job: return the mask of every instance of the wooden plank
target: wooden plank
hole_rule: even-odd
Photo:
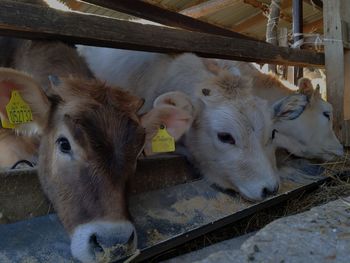
[[[283,10],[290,7],[291,5],[291,0],[284,0],[280,5],[280,19],[282,19],[286,21],[287,22],[292,23],[292,17],[285,12]],[[252,7],[260,9],[263,13],[269,13],[269,6],[266,4],[256,0],[243,0],[243,2],[252,6]],[[257,24],[259,23],[258,21]]]
[[[327,80],[327,99],[333,104],[334,129],[338,137],[346,146],[350,146],[350,109],[349,105],[350,89],[350,79],[349,75],[350,69],[350,50],[344,50],[343,37],[344,36],[343,32],[342,21],[350,24],[350,1],[346,0],[323,0],[324,15],[325,51]]]
[[[253,17],[248,18],[232,27],[232,30],[236,32],[242,32],[246,30],[247,29],[251,28],[251,27],[261,23],[265,23],[265,22],[267,19],[265,15],[263,13],[259,12],[258,14],[251,16]]]
[[[322,0],[302,0],[306,3],[322,11],[323,7],[323,4]]]
[[[247,29],[255,25],[257,25],[261,23],[266,23],[264,22],[268,19],[267,18],[264,14],[269,12],[269,10],[268,6],[256,0],[244,0],[244,3],[248,4],[252,6],[261,10],[263,12],[260,12],[244,20],[238,24],[233,27],[232,30],[236,32],[242,32]],[[290,23],[292,23],[292,18],[284,12],[285,9],[290,7],[292,2],[288,1],[282,1],[281,5],[280,3],[281,8],[280,13],[280,19],[282,19]]]
[[[181,11],[180,13],[194,18],[198,18],[214,13],[232,5],[235,4],[235,1],[229,0],[211,0],[194,6]]]
[[[12,170],[0,172],[0,223],[9,223],[49,213],[52,209],[43,192],[38,178],[36,167],[30,169]],[[130,192],[132,195],[164,188],[193,181],[199,177],[193,170],[184,157],[175,155],[163,156],[144,158],[139,158],[136,173],[130,184]]]
[[[281,0],[272,0],[270,5],[268,19],[266,29],[266,42],[270,43],[275,46],[279,45],[278,44],[278,33],[277,35],[278,26],[280,18],[280,8]],[[268,67],[268,71],[270,72],[277,73],[277,67],[278,66],[269,64]]]
[[[126,49],[168,53],[173,52],[192,52],[204,57],[210,57],[267,63],[286,64],[304,66],[324,67],[324,56],[313,52],[296,50],[280,47],[275,47],[270,44],[237,38],[231,38],[213,35],[142,24],[76,13],[67,12],[26,4],[3,0],[1,4],[0,15],[0,34],[16,37],[20,37],[32,39],[55,39],[68,42],[96,46],[102,46]]]
[[[245,39],[249,39],[253,40],[253,38],[234,32],[230,30],[195,19],[160,7],[142,1],[136,0],[116,0],[112,1],[108,0],[84,0],[84,2],[94,4],[106,8],[128,14],[172,27],[176,27],[192,31],[207,33],[231,37],[235,37]]]
[[[284,27],[280,27],[282,28],[279,28],[279,34],[278,45],[284,47],[288,47],[289,43],[288,42],[288,28]],[[288,66],[282,66],[282,78],[286,80],[288,79]]]
[[[310,33],[314,32],[323,27],[323,20],[322,18],[317,20],[316,20],[303,26],[303,32],[306,33]]]

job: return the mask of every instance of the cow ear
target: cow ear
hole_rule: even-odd
[[[174,91],[166,93],[158,97],[154,102],[154,106],[152,110],[145,114],[141,118],[141,125],[145,128],[146,132],[146,138],[145,151],[147,155],[152,154],[151,149],[151,145],[152,139],[156,134],[161,125],[164,125],[171,136],[174,137],[175,141],[179,139],[191,126],[194,118],[194,112],[192,104],[189,98],[183,93]]]
[[[222,69],[221,69],[219,64],[217,60],[213,59],[203,58],[202,60],[203,64],[207,70],[215,75],[218,75]]]
[[[314,92],[313,86],[310,79],[306,78],[301,78],[300,80],[299,78],[298,85],[299,93],[308,96],[310,99],[313,94]]]
[[[308,99],[307,96],[300,94],[295,94],[283,98],[272,105],[273,109],[274,119],[279,120],[292,120],[298,118],[303,112],[308,103]]]
[[[6,110],[6,106],[9,102],[13,91],[16,90],[24,101],[30,108],[32,112],[33,120],[34,121],[22,124],[16,125],[15,129],[20,132],[23,132],[27,134],[37,134],[41,132],[43,127],[46,123],[48,117],[49,107],[49,101],[47,97],[40,87],[38,83],[31,77],[26,74],[12,69],[6,68],[0,68],[0,116],[2,120],[8,121],[8,116]]]

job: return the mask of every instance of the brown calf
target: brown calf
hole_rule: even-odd
[[[45,88],[49,86],[48,75],[56,75],[62,77],[66,77],[73,75],[80,78],[89,79],[94,77],[85,62],[77,53],[76,49],[61,42],[47,41],[39,41],[23,40],[5,37],[0,37],[0,66],[13,68],[28,73]],[[10,138],[14,139],[12,131],[0,129],[0,147],[0,163],[0,167],[8,168],[18,161],[23,159],[36,162],[37,150],[38,139],[33,137],[27,138],[21,135],[17,137],[15,143],[9,143]]]
[[[137,112],[143,104],[142,100],[120,89],[108,87],[98,81],[68,78],[55,78],[52,84],[44,90],[34,79],[27,75],[11,69],[0,68],[0,115],[1,119],[7,119],[4,101],[9,100],[10,92],[14,89],[18,91],[31,108],[33,113],[33,122],[16,126],[16,132],[41,136],[39,155],[39,176],[43,189],[51,201],[63,224],[72,237],[71,249],[73,256],[84,262],[95,262],[103,258],[111,261],[130,254],[136,248],[137,240],[135,230],[131,222],[126,203],[126,186],[129,179],[135,170],[137,159],[145,143],[145,129],[141,126]],[[141,118],[146,119],[146,132],[155,133],[151,128],[155,125],[148,120],[158,123],[160,119],[173,120],[177,125],[183,121],[191,125],[188,117],[178,113],[173,114],[176,102],[172,99],[167,99],[172,104],[168,106],[157,107]],[[160,118],[153,117],[149,118],[149,114]],[[172,121],[166,123],[171,126]]]

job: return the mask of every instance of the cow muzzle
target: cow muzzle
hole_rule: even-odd
[[[131,255],[136,251],[137,245],[137,237],[135,229],[131,223],[127,221],[113,222],[98,221],[81,225],[76,228],[72,236],[71,245],[71,251],[73,256],[84,263],[103,262],[113,262],[127,257]]]

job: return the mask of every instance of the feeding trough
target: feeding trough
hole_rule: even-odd
[[[275,205],[283,201],[294,198],[306,191],[310,190],[326,180],[329,176],[323,176],[325,169],[321,166],[312,164],[302,159],[296,159],[292,164],[297,172],[282,179],[280,191],[277,195],[258,203],[252,203],[244,200],[238,194],[222,191],[194,173],[193,169],[182,157],[169,155],[163,158],[147,158],[139,161],[136,183],[133,186],[133,193],[130,198],[129,208],[134,220],[138,235],[138,246],[140,253],[135,260],[140,261],[156,255],[190,240],[255,213],[262,209]],[[40,189],[35,169],[7,171],[2,173],[0,179],[3,182],[0,187],[1,213],[3,222],[8,223],[0,225],[0,233],[2,237],[0,244],[0,256],[9,260],[16,261],[28,258],[59,260],[73,260],[69,252],[69,238],[51,208]],[[163,178],[162,183],[155,184],[154,178]]]
[[[140,13],[146,18],[172,26],[181,27],[187,30],[144,25],[102,17],[91,16],[75,13],[65,13],[47,8],[13,1],[3,0],[0,12],[0,33],[5,36],[45,40],[63,40],[71,44],[80,44],[112,47],[125,49],[167,53],[192,52],[201,56],[288,65],[324,67],[325,56],[319,53],[278,47],[226,30],[191,18],[180,20],[179,15],[150,6],[144,2],[130,6],[131,1],[110,1],[92,0],[86,1],[120,11],[124,11],[134,15]],[[199,176],[183,157],[171,155],[166,157],[147,158],[139,160],[136,178],[131,187],[129,207],[138,235],[138,245],[139,253],[133,260],[142,261],[179,245],[187,241],[253,214],[262,209],[296,197],[303,192],[312,189],[326,180],[330,175],[339,173],[324,166],[308,162],[302,159],[296,159],[289,162],[291,172],[283,174],[278,194],[260,202],[252,203],[244,200],[236,193],[223,191]],[[3,171],[0,176],[0,262],[34,261],[55,262],[75,262],[70,253],[70,240],[42,191],[34,168],[26,170]],[[348,142],[347,121],[343,127],[344,119],[343,98],[349,82],[332,63],[344,64],[338,59],[327,59],[326,64],[330,73],[326,81],[338,83],[336,89],[330,91],[330,98],[335,106],[336,131],[344,137],[342,141]],[[349,45],[347,40],[328,43],[331,50],[341,50]],[[328,5],[327,17],[335,16]],[[335,39],[346,38],[345,34],[331,36]],[[333,57],[344,59],[344,53],[338,53]],[[334,26],[331,22],[327,21],[332,30]],[[141,12],[145,8],[151,12]],[[341,77],[345,81],[338,81]]]

